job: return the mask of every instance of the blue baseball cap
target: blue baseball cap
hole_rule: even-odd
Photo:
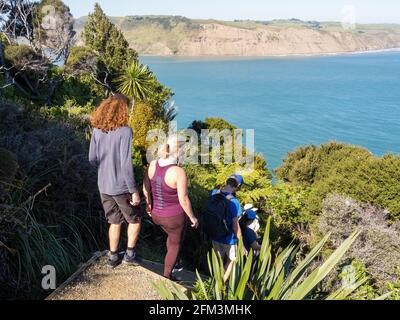
[[[247,212],[246,210],[246,214],[249,220],[253,220],[258,219],[258,217],[256,211],[252,210],[248,210]]]
[[[245,183],[244,182],[243,176],[236,174],[234,174],[229,177],[232,178],[236,180],[238,182],[239,186],[241,186]]]

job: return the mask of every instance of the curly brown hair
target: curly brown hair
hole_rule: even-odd
[[[90,121],[92,126],[105,132],[109,132],[128,125],[129,113],[129,99],[123,95],[117,94],[104,100],[101,103],[91,115]]]

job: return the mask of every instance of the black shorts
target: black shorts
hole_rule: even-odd
[[[107,195],[105,194],[101,194],[101,199],[103,207],[105,212],[105,216],[109,224],[117,224],[119,225],[125,222],[132,224],[136,224],[141,222],[141,218],[142,216],[140,207],[134,207],[130,204],[131,198],[131,194],[126,194],[114,196]]]

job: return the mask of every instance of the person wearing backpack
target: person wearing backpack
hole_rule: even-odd
[[[236,249],[238,241],[241,237],[241,230],[239,224],[239,219],[242,213],[242,211],[240,203],[235,196],[235,194],[244,183],[243,176],[235,174],[228,178],[225,186],[221,190],[216,189],[212,191],[204,213],[203,214],[203,230],[212,240],[213,247],[216,253],[219,254],[225,263],[225,272],[224,281],[228,279],[236,259]]]

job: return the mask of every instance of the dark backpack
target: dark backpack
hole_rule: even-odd
[[[202,225],[203,232],[207,235],[212,239],[217,239],[226,236],[230,231],[228,220],[229,211],[230,199],[222,193],[218,193],[209,197],[208,201],[203,212],[202,219]]]

